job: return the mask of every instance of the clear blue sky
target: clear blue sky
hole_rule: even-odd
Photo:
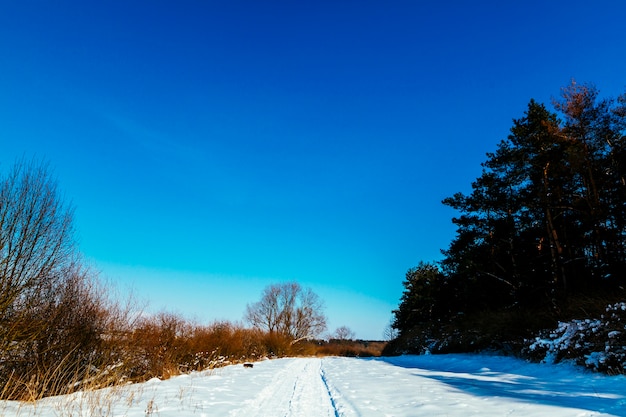
[[[0,169],[9,168],[18,157],[37,158],[50,162],[66,200],[73,204],[81,252],[103,276],[149,301],[151,310],[167,309],[207,322],[217,319],[241,320],[246,304],[258,300],[264,285],[295,279],[325,299],[331,330],[345,324],[363,338],[379,339],[401,295],[405,271],[420,261],[436,261],[454,236],[453,213],[440,201],[458,191],[468,191],[486,156],[508,133],[512,119],[520,117],[531,97],[548,104],[571,79],[595,83],[603,95],[616,96],[626,90],[626,3],[619,1],[257,1],[8,1],[0,2]]]

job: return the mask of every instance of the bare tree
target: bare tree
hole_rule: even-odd
[[[73,239],[73,210],[61,201],[57,192],[56,183],[51,177],[46,164],[17,162],[7,173],[0,173],[0,399],[36,399],[44,396],[65,393],[82,387],[79,381],[106,385],[116,380],[121,365],[128,357],[119,346],[132,326],[131,310],[111,301],[107,296],[110,289],[100,284],[96,274],[84,265]]]
[[[326,329],[326,318],[323,312],[324,305],[321,299],[310,288],[304,289],[296,282],[271,285],[265,288],[259,302],[247,305],[245,316],[245,320],[254,326],[272,333],[280,333],[290,338],[294,342],[307,338],[314,338]]]
[[[355,338],[355,334],[349,327],[345,326],[340,326],[342,327],[337,328],[333,336],[334,339],[346,341],[352,340]]]
[[[35,310],[47,298],[43,294],[55,288],[67,270],[73,266],[75,253],[72,223],[72,209],[63,205],[57,196],[56,183],[51,178],[45,164],[17,162],[5,178],[0,177],[0,340],[12,342],[5,333],[20,330],[15,324],[22,312]]]
[[[399,336],[399,331],[393,327],[394,320],[393,317],[385,328],[383,332],[383,337],[385,341],[391,341],[395,339]]]

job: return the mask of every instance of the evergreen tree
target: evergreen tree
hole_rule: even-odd
[[[447,250],[442,264],[449,281],[459,287],[465,296],[466,311],[480,310],[550,301],[554,303],[566,294],[600,290],[607,285],[609,276],[614,284],[623,270],[626,229],[625,205],[624,156],[625,98],[620,98],[618,107],[610,99],[598,102],[595,88],[573,84],[564,90],[563,100],[555,106],[565,115],[565,122],[560,122],[556,114],[548,111],[544,105],[531,100],[523,117],[514,121],[510,136],[498,145],[496,152],[487,154],[482,174],[472,185],[472,192],[468,196],[458,193],[443,202],[462,214],[452,221],[458,226],[457,235]]]
[[[463,345],[461,338],[488,333],[496,345],[499,338],[531,336],[529,332],[555,320],[573,296],[605,295],[623,288],[626,276],[626,94],[615,100],[600,100],[595,86],[572,84],[562,90],[562,97],[553,104],[563,119],[532,99],[522,117],[514,120],[509,136],[498,144],[494,153],[488,153],[481,175],[473,182],[470,194],[458,193],[442,202],[460,213],[452,221],[457,227],[457,232],[439,265],[421,263],[407,272],[404,292],[393,325],[402,336],[412,329],[425,334],[421,338],[424,343],[433,339],[447,340],[447,346],[477,346],[485,341],[474,339]],[[499,311],[499,323],[484,319]]]
[[[470,284],[469,301],[474,309],[497,308],[521,302],[520,297],[536,301],[536,291],[545,291],[548,281],[557,282],[562,278],[558,268],[558,249],[561,245],[558,231],[553,219],[558,215],[553,212],[562,193],[561,175],[562,163],[558,158],[563,152],[556,115],[548,112],[544,106],[531,100],[523,118],[515,120],[508,139],[500,143],[495,153],[487,154],[488,159],[483,165],[483,173],[472,185],[473,192],[468,196],[458,193],[451,198],[445,199],[443,203],[461,212],[461,216],[452,220],[458,226],[457,235],[445,253],[446,258],[443,263],[446,273]]]
[[[444,288],[445,284],[444,276],[435,264],[421,262],[418,266],[407,271],[405,280],[403,284],[405,288],[398,309],[394,311],[394,320],[392,324],[393,328],[399,330],[400,334],[405,331],[409,330],[420,323],[425,323],[437,321],[449,315],[449,310],[446,310],[447,305],[443,302],[452,300],[447,299]]]
[[[573,208],[576,212],[578,224],[580,228],[580,240],[576,242],[580,258],[584,260],[584,265],[578,271],[585,272],[577,277],[576,285],[580,287],[596,286],[605,278],[623,270],[624,262],[624,204],[626,200],[624,192],[624,134],[626,119],[622,107],[616,107],[613,99],[598,100],[598,90],[590,85],[581,85],[573,83],[562,90],[562,99],[555,102],[555,106],[565,117],[563,135],[570,145],[568,156],[575,187],[574,191]],[[619,103],[623,106],[623,98]]]

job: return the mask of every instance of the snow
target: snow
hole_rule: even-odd
[[[529,346],[530,350],[534,350],[542,348],[547,350],[545,360],[548,363],[556,363],[559,352],[570,349],[582,349],[581,338],[590,333],[597,333],[599,328],[603,325],[602,320],[597,319],[595,320],[586,319],[584,320],[573,320],[569,322],[559,322],[557,329],[546,338],[543,339],[538,337],[534,340],[536,341]]]
[[[555,363],[565,360],[574,360],[580,365],[584,364],[587,368],[614,374],[621,373],[626,365],[626,340],[622,332],[626,329],[624,323],[626,319],[626,303],[622,302],[607,306],[606,313],[599,319],[572,320],[568,322],[559,322],[557,328],[541,337],[537,337],[528,346],[528,351],[536,358],[543,358],[542,362]]]
[[[532,364],[516,359],[496,355],[446,355],[405,356],[390,358],[292,358],[269,360],[255,363],[253,368],[233,365],[218,369],[181,376],[162,381],[154,379],[146,383],[46,399],[36,403],[0,402],[0,416],[117,416],[136,417],[157,416],[161,417],[182,416],[253,416],[369,417],[378,416],[546,416],[554,417],[575,416],[626,416],[626,377],[590,373],[570,365]]]

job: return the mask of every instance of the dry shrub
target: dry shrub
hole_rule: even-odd
[[[155,377],[165,379],[180,373],[180,366],[184,363],[189,361],[189,354],[188,339],[191,332],[190,325],[182,318],[172,313],[162,312],[153,317],[144,317],[139,320],[135,328],[126,335],[125,370],[131,380],[138,381],[149,379]]]
[[[267,350],[264,343],[264,333],[257,329],[248,329],[241,326],[227,322],[217,322],[206,328],[206,335],[203,342],[210,347],[217,353],[218,357],[231,362],[239,362],[251,359],[262,357],[267,355]]]
[[[161,313],[155,316],[141,319],[135,328],[127,334],[126,349],[126,362],[124,368],[131,380],[135,381],[144,380],[155,377],[165,379],[181,373],[218,367],[226,364],[258,359],[269,356],[279,357],[290,354],[292,350],[291,339],[283,335],[266,333],[256,329],[250,329],[225,321],[221,321],[205,326],[192,323],[172,313]]]
[[[227,322],[217,322],[205,328],[203,332],[199,333],[204,336],[200,340],[206,351],[210,349],[215,352],[218,358],[222,358],[231,362],[238,362],[265,357],[280,357],[288,355],[292,353],[292,340],[289,336],[276,332],[265,332],[257,328],[246,328],[240,325]]]
[[[272,357],[281,357],[288,356],[291,352],[292,342],[291,338],[281,333],[277,332],[269,332],[265,334],[263,339],[265,348],[267,353],[267,356]]]
[[[315,341],[304,340],[306,341],[299,341],[296,343],[291,344],[289,348],[289,352],[288,356],[316,356],[318,351],[319,344]]]
[[[46,396],[69,393],[83,388],[86,384],[99,387],[115,383],[113,355],[105,337],[111,326],[116,307],[105,298],[104,288],[98,284],[93,274],[74,263],[70,269],[66,270],[62,280],[63,285],[57,285],[41,293],[47,296],[37,302],[36,309],[31,302],[30,308],[22,310],[13,319],[9,326],[21,330],[9,334],[11,342],[0,353],[2,360],[0,367],[0,394],[3,399],[35,400]]]
[[[317,355],[326,356],[366,357],[374,357],[381,356],[383,350],[386,345],[386,342],[375,341],[349,340],[342,340],[332,339],[327,342],[320,342],[316,350]]]

